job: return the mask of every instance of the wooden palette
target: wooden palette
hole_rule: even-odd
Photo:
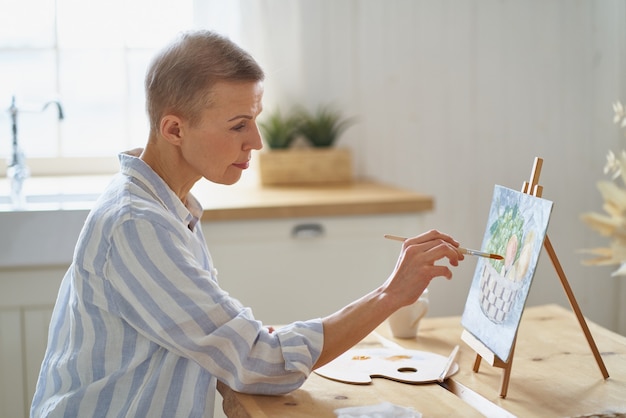
[[[381,377],[405,383],[415,384],[436,382],[446,365],[448,358],[434,353],[414,350],[410,350],[383,348],[366,348],[349,350],[342,355],[326,365],[315,370],[318,375],[337,381],[356,384],[370,384],[373,377]],[[446,378],[456,373],[459,369],[458,363],[453,363]]]

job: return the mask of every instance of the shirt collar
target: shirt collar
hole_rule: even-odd
[[[185,205],[167,184],[151,167],[138,157],[142,150],[131,150],[133,151],[123,152],[118,155],[122,174],[133,178],[144,185],[162,204],[167,210],[175,215],[192,230],[200,219],[203,211],[202,207],[198,200],[190,193],[188,193]]]

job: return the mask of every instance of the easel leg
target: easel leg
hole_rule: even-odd
[[[480,367],[481,361],[481,357],[478,353],[476,356],[476,358],[473,367],[473,372],[478,372]]]
[[[491,366],[502,369],[503,373],[501,378],[500,397],[505,398],[507,394],[511,374],[512,364],[512,360],[514,353],[517,337],[516,335],[513,342],[508,362],[504,362],[496,356],[482,343],[467,331],[464,331],[461,337],[465,342],[477,352],[473,367],[473,372],[478,373],[484,355],[490,356],[484,358]]]
[[[509,382],[511,373],[511,369],[510,367],[506,367],[502,375],[501,383],[500,392],[499,396],[502,398],[506,398],[507,395]]]
[[[501,383],[500,392],[499,396],[502,398],[506,398],[508,391],[508,387],[510,379],[515,348],[517,336],[517,334],[514,340],[509,358],[507,362],[498,366],[503,368],[503,373],[501,379]]]
[[[572,290],[549,239],[546,234],[544,241],[544,245],[556,270],[563,288],[570,303],[571,307],[575,314],[591,349],[602,374],[605,380],[609,377],[608,372],[590,331]]]

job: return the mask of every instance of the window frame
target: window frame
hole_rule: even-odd
[[[140,87],[143,92],[143,85],[134,87],[134,91],[130,90],[130,81],[134,73],[133,84],[136,84],[137,72],[128,73],[130,57],[126,55],[130,50],[147,52],[151,55],[161,47],[160,45],[146,45],[134,44],[130,46],[125,43],[122,49],[126,74],[124,122],[127,135],[112,147],[111,155],[105,150],[96,156],[89,155],[89,150],[85,151],[85,156],[62,155],[64,144],[72,143],[72,139],[62,137],[66,121],[58,121],[56,136],[57,151],[48,156],[32,155],[32,144],[30,153],[22,146],[31,177],[40,176],[80,176],[110,174],[119,171],[117,154],[127,149],[143,146],[148,139],[147,116],[143,113],[144,121],[138,121],[137,92]],[[173,30],[174,33],[183,30],[198,28],[211,28],[227,35],[236,37],[240,27],[240,13],[239,2],[235,0],[226,4],[220,0],[192,0],[192,22],[185,23]],[[57,94],[59,94],[61,74],[59,60],[64,51],[68,49],[59,44],[58,10],[55,4],[54,29],[54,37],[48,45],[31,45],[0,47],[0,50],[22,51],[47,50],[54,55],[56,70],[54,76]],[[6,178],[7,168],[12,150],[9,145],[7,155],[0,156],[0,178]],[[5,114],[0,116],[1,128],[9,134],[11,127],[8,109],[0,109]],[[60,99],[67,120],[71,114],[61,96],[50,99]],[[11,142],[10,136],[0,135],[0,140]],[[18,93],[18,103],[24,98]],[[140,128],[139,123],[144,123],[145,128]],[[164,15],[158,18],[170,19]],[[135,122],[129,122],[131,117]],[[217,15],[221,19],[214,19]],[[135,100],[131,107],[131,100]]]

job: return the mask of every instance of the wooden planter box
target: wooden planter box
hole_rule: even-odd
[[[333,148],[291,148],[293,149],[270,150],[259,154],[260,177],[262,185],[288,185],[311,184],[346,183],[353,181],[352,155],[349,149]]]

